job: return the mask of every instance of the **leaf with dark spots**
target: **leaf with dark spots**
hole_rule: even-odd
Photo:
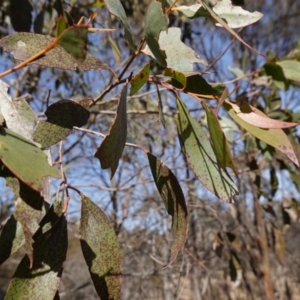
[[[101,168],[104,169],[110,169],[111,173],[111,178],[113,177],[118,166],[119,160],[123,152],[125,146],[127,134],[127,114],[126,110],[127,106],[127,84],[122,90],[120,99],[118,105],[117,113],[114,121],[110,129],[109,133],[104,139],[94,155],[94,156],[100,160]]]
[[[183,248],[187,237],[187,209],[184,196],[181,188],[179,183],[177,179],[170,169],[165,165],[155,156],[148,152],[147,154],[150,166],[154,181],[167,209],[168,214],[172,216],[172,233],[174,242],[171,248],[171,255],[170,259],[169,264],[172,264],[175,260],[179,251]]]
[[[186,107],[179,97],[177,99],[177,104],[179,112],[177,126],[179,138],[183,152],[187,159],[188,163],[196,175],[205,187],[213,193],[219,198],[226,201],[231,201],[234,195],[238,194],[238,189],[230,177],[219,165],[211,144],[203,128],[189,113]]]
[[[49,106],[44,114],[47,116],[47,121],[43,122],[39,122],[33,135],[34,141],[41,144],[42,148],[46,148],[51,146],[66,138],[71,133],[74,126],[80,127],[86,124],[90,115],[90,113],[88,109],[83,106],[87,106],[92,100],[90,97],[85,99],[81,99],[77,102],[70,100],[61,100]]]
[[[87,38],[88,26],[86,25],[75,25],[69,27],[61,33],[61,34],[58,38],[58,44],[67,52],[74,57],[77,61],[82,62],[85,60],[87,53]]]
[[[54,38],[44,35],[29,33],[21,32],[19,33],[14,33],[1,39],[0,42],[0,47],[3,47],[4,51],[9,52],[17,59],[23,61],[28,59],[41,51],[50,44],[54,41]],[[53,68],[58,68],[70,70],[74,70],[77,68],[84,70],[90,70],[109,69],[101,60],[89,53],[87,53],[84,61],[80,62],[70,54],[64,50],[63,46],[57,45],[43,56],[33,61],[32,63]]]
[[[8,129],[2,127],[0,130],[0,158],[2,162],[15,176],[32,189],[40,192],[43,188],[43,181],[44,177],[49,176],[59,178],[60,174],[58,170],[48,164],[47,157],[43,151],[26,139],[14,132]]]
[[[58,289],[63,269],[63,263],[66,258],[67,247],[68,243],[67,232],[67,222],[65,216],[63,215],[51,230],[39,237],[33,244],[33,265],[31,269],[28,269],[29,261],[27,254],[22,260],[18,266],[16,271],[11,281],[6,295],[6,299],[24,299],[24,295],[26,295],[28,299],[41,299],[48,300],[53,299]]]
[[[144,66],[133,78],[131,82],[130,96],[131,96],[138,92],[141,88],[147,81],[149,77],[150,67],[150,66],[148,63],[144,65]]]
[[[82,201],[81,220],[80,224],[81,246],[83,254],[96,290],[101,299],[119,299],[121,286],[121,254],[117,238],[113,226],[104,213],[99,207],[88,198],[82,194],[81,197]]]

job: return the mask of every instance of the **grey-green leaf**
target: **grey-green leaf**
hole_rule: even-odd
[[[81,245],[82,251],[90,272],[91,277],[94,283],[95,288],[100,298],[105,299],[116,300],[120,298],[121,280],[121,254],[117,238],[112,225],[102,210],[86,196],[81,195],[82,203],[81,220],[80,225]]]
[[[177,124],[178,132],[182,148],[188,162],[188,163],[204,186],[219,198],[225,201],[231,201],[232,197],[238,193],[237,187],[227,173],[220,167],[210,142],[204,130],[190,114],[181,99],[177,98],[177,104],[179,112]]]

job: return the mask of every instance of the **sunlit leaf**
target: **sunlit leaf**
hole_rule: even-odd
[[[135,93],[139,91],[139,90],[147,81],[149,77],[150,67],[150,66],[148,63],[144,65],[144,66],[133,78],[131,82],[130,96],[134,95]]]
[[[217,118],[213,110],[207,106],[205,102],[203,102],[202,105],[205,110],[207,117],[208,127],[210,134],[213,149],[218,161],[219,165],[224,169],[227,167],[231,168],[234,172],[237,177],[237,172],[236,167],[229,148],[225,135]]]
[[[8,129],[0,128],[0,158],[5,166],[18,178],[34,190],[41,191],[43,187],[43,179],[45,176],[60,177],[59,171],[56,168],[52,167],[48,164],[47,158],[43,151],[21,136]]]
[[[58,37],[67,29],[68,25],[64,17],[62,15],[57,19],[56,28],[56,37]]]
[[[171,77],[171,79],[172,80],[168,81],[171,85],[175,86],[179,89],[183,90],[186,86],[187,79],[185,74],[181,72],[174,70],[170,68],[167,68],[162,74],[165,76]],[[181,88],[179,87],[182,86]]]
[[[110,169],[112,179],[118,166],[119,160],[121,157],[126,142],[127,132],[127,86],[124,86],[121,95],[118,105],[117,113],[113,123],[108,133],[97,150],[94,156],[100,160],[101,168],[104,169]]]
[[[226,201],[231,201],[232,197],[238,193],[237,187],[236,186],[231,179],[219,165],[209,140],[204,130],[198,123],[189,113],[183,102],[177,97],[177,103],[179,114],[177,123],[178,133],[182,148],[188,163],[196,175],[205,187],[213,193],[219,198]]]
[[[6,222],[2,229],[0,237],[0,265],[5,261],[15,252],[25,243],[25,239],[23,231],[22,226],[16,219],[14,215],[11,215],[9,219]]]
[[[246,103],[241,106],[240,107],[233,103],[228,102],[229,106],[230,104],[234,110],[242,120],[254,126],[262,128],[269,129],[274,128],[272,129],[288,128],[293,127],[299,125],[299,123],[293,122],[285,122],[280,120],[272,119],[267,116],[263,113],[257,109],[247,104]]]
[[[201,4],[193,4],[195,5],[188,6],[182,5],[184,6],[173,7],[172,10],[174,11],[178,11],[182,12],[185,16],[191,19],[197,18],[200,17],[209,17],[210,15],[203,7]]]
[[[296,81],[300,81],[300,62],[295,60],[284,60],[276,63],[278,65],[281,67],[286,78],[292,80]]]
[[[31,108],[28,104],[25,99],[14,101],[12,101],[11,97],[7,94],[8,86],[4,82],[0,80],[0,104],[1,112],[6,122],[7,127],[13,131],[19,134],[28,139],[31,139],[33,130],[37,122],[37,118],[35,114]]]
[[[21,32],[19,33],[15,33],[1,39],[0,42],[0,47],[3,47],[4,51],[12,53],[15,58],[23,61],[28,59],[36,54],[52,43],[54,39],[50,36],[28,33]],[[49,51],[43,56],[31,63],[49,67],[54,68],[60,68],[65,69],[74,70],[78,68],[85,70],[89,70],[108,69],[108,67],[100,60],[91,54],[87,53],[85,60],[81,62],[75,59],[72,55],[68,53],[59,45]]]
[[[144,32],[144,36],[147,44],[152,53],[155,58],[163,67],[167,67],[166,59],[166,55],[161,49],[159,42],[158,43],[160,33],[165,30],[167,30],[168,20],[167,16],[163,13],[161,3],[153,1],[149,6],[147,11]]]
[[[256,126],[250,124],[241,119],[238,113],[236,113],[231,105],[225,102],[223,105],[229,114],[233,119],[237,123],[243,128],[250,133],[259,139],[272,146],[277,149],[284,154],[293,162],[299,167],[299,163],[291,144],[288,138],[282,129],[263,129]]]
[[[88,26],[86,25],[76,25],[69,27],[65,30],[62,33],[58,38],[58,44],[67,52],[80,62],[82,62],[85,60],[87,53],[87,38]]]
[[[187,237],[187,209],[184,196],[182,190],[178,181],[175,176],[169,168],[165,165],[155,156],[148,152],[147,154],[153,178],[159,192],[164,202],[166,208],[168,212],[168,214],[172,216],[172,229],[173,243],[171,247],[171,255],[170,259],[169,264],[172,264],[175,260],[177,256],[179,251],[183,248]]]
[[[135,48],[133,41],[132,35],[127,19],[126,14],[122,5],[120,1],[118,0],[104,0],[104,1],[109,12],[118,18],[122,24],[124,28],[125,33],[125,37],[126,41],[130,47],[131,48],[134,50]]]
[[[224,0],[217,2],[217,3],[213,8],[214,12],[221,18],[226,21],[226,22],[230,28],[238,28],[247,26],[256,22],[262,18],[264,16],[261,13],[256,11],[252,13],[241,8],[241,7],[237,6],[233,6],[230,0]],[[219,24],[218,24],[216,25],[223,26]]]
[[[80,239],[82,251],[85,259],[96,290],[101,299],[107,299],[116,300],[120,298],[121,280],[121,254],[117,238],[113,226],[104,213],[98,206],[85,196],[81,194],[82,204],[80,230],[81,239]]]
[[[25,294],[30,299],[37,299],[52,300],[54,297],[58,289],[63,268],[63,262],[65,261],[68,241],[67,236],[67,222],[65,216],[62,216],[52,229],[37,239],[33,245],[33,267],[28,269],[29,260],[27,255],[23,258],[18,267],[9,286],[6,296],[6,299],[23,299]]]
[[[90,115],[89,111],[81,105],[71,100],[63,99],[49,106],[44,114],[47,116],[47,121],[39,122],[37,126],[33,135],[34,139],[37,143],[41,144],[42,148],[46,148],[51,146],[66,138],[70,134],[71,134],[74,126],[80,127],[86,124]],[[93,100],[90,98],[85,98],[89,103]]]

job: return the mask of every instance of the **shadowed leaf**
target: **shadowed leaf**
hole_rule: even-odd
[[[240,118],[239,114],[235,112],[231,104],[225,102],[223,105],[227,111],[234,121],[247,131],[259,139],[272,146],[277,149],[284,154],[293,162],[299,167],[299,163],[295,153],[290,142],[288,138],[282,129],[265,129],[259,128],[246,122]],[[259,113],[263,114],[262,112]]]
[[[5,166],[19,179],[36,191],[41,191],[43,188],[43,177],[48,176],[59,178],[60,174],[58,170],[48,164],[47,158],[43,151],[21,136],[8,129],[0,128],[0,158]]]
[[[106,216],[100,208],[88,198],[81,194],[82,203],[81,220],[80,224],[81,246],[83,254],[89,269],[90,274],[97,292],[101,299],[119,299],[121,286],[121,255],[117,238],[112,225]]]
[[[24,234],[23,232],[22,225],[16,219],[14,215],[11,215],[11,216],[7,221],[3,227],[2,230],[0,237],[0,265],[5,261],[24,244],[25,240]]]
[[[127,102],[127,86],[124,86],[121,95],[118,105],[117,113],[113,123],[107,135],[104,139],[94,155],[94,156],[100,160],[101,168],[104,169],[110,169],[112,179],[118,166],[119,160],[123,152],[124,147],[126,142],[127,132],[127,116],[126,112]]]
[[[9,52],[17,59],[23,61],[28,59],[36,54],[53,42],[54,38],[48,36],[30,33],[21,32],[12,34],[0,40],[0,46],[3,47],[4,51]],[[59,68],[71,70],[75,70],[77,68],[84,70],[88,70],[109,69],[104,63],[94,56],[88,53],[87,54],[85,60],[81,62],[75,59],[72,55],[68,53],[59,45],[49,51],[43,56],[31,63],[54,68]]]
[[[168,82],[172,85],[177,87],[179,89],[183,90],[186,86],[187,79],[184,73],[168,68],[163,72],[164,77],[165,76],[171,77],[171,78]]]
[[[173,6],[172,11],[179,11],[189,18],[192,19],[200,17],[209,17],[210,15],[203,7],[201,4],[193,4],[195,5],[187,6],[183,5],[183,6],[174,7]]]
[[[68,25],[68,24],[64,17],[62,15],[57,19],[56,28],[56,36],[57,38],[67,29]]]
[[[135,93],[139,91],[139,90],[147,81],[149,77],[150,66],[148,63],[144,65],[144,66],[139,72],[139,73],[134,76],[131,82],[130,96],[134,95]]]
[[[34,27],[33,25],[34,31],[34,32],[38,34],[42,34],[43,33],[44,19],[44,10],[42,7],[42,9],[37,15],[34,21]]]
[[[111,14],[115,15],[120,21],[122,24],[124,28],[125,34],[125,38],[128,44],[133,50],[135,49],[133,41],[132,35],[127,19],[126,14],[122,5],[120,1],[118,0],[104,0],[105,3],[107,8]]]
[[[7,127],[13,131],[19,134],[28,139],[31,139],[33,130],[37,122],[37,118],[35,114],[32,110],[28,103],[24,99],[15,101],[12,101],[11,97],[7,93],[8,89],[8,85],[7,85],[2,81],[0,81],[0,105],[2,114],[6,122]]]
[[[27,0],[10,0],[10,17],[12,25],[15,31],[29,32],[32,24],[32,13],[33,9],[31,1]]]
[[[177,97],[177,102],[179,113],[177,124],[178,132],[182,148],[188,162],[188,163],[204,186],[219,198],[225,201],[230,201],[234,195],[239,194],[236,186],[232,180],[219,165],[212,147],[209,140],[206,135],[205,131],[203,129],[193,117],[189,115],[187,108],[181,100]]]
[[[18,267],[9,286],[6,296],[6,299],[24,299],[24,295],[26,295],[28,299],[35,299],[52,300],[54,297],[58,289],[63,268],[62,267],[64,261],[65,261],[68,243],[67,234],[67,222],[65,216],[61,216],[59,220],[53,228],[38,238],[33,245],[33,267],[30,269],[28,268],[29,262],[27,255],[23,258]]]
[[[147,44],[152,53],[155,58],[163,67],[167,66],[166,58],[166,54],[161,49],[158,41],[159,37],[161,31],[167,30],[168,20],[167,16],[163,13],[161,3],[154,1],[149,5],[146,15],[146,21],[144,32],[144,36]]]
[[[296,81],[300,81],[300,63],[299,61],[291,60],[284,60],[276,63],[282,68],[285,78]]]
[[[183,248],[187,237],[187,209],[184,196],[182,190],[178,181],[175,176],[169,168],[165,165],[155,156],[148,152],[147,154],[150,166],[154,181],[167,209],[168,214],[172,216],[172,234],[174,242],[171,248],[171,255],[170,259],[169,264],[172,264],[175,260],[179,251]]]
[[[91,113],[81,104],[87,106],[86,103],[81,102],[77,103],[71,100],[63,99],[49,106],[44,114],[47,116],[47,121],[43,122],[39,122],[33,135],[34,141],[41,144],[42,148],[46,148],[51,146],[66,138],[70,134],[71,134],[74,126],[80,127],[86,124]],[[92,100],[91,98],[81,99],[82,100],[86,100],[89,104]]]
[[[67,52],[80,62],[82,62],[85,60],[87,53],[87,38],[88,26],[86,25],[76,25],[69,27],[65,30],[62,33],[58,38],[58,44]]]

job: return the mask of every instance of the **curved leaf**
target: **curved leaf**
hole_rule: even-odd
[[[15,101],[12,101],[11,97],[7,94],[8,88],[7,84],[0,80],[0,104],[1,112],[5,120],[7,127],[13,131],[19,134],[28,139],[30,139],[34,128],[37,122],[37,118],[35,114],[29,105],[24,99]]]
[[[36,299],[53,300],[59,286],[61,276],[66,255],[68,242],[67,235],[67,222],[65,216],[62,216],[53,228],[36,240],[33,246],[33,267],[30,269],[28,268],[29,262],[27,255],[23,258],[18,267],[9,286],[5,299],[24,299],[24,294],[29,299]]]
[[[70,134],[71,134],[74,126],[80,127],[86,124],[91,113],[82,105],[71,100],[63,99],[49,106],[44,114],[47,116],[47,121],[43,122],[39,122],[37,126],[33,135],[34,141],[41,144],[42,148],[46,148],[51,146],[66,138]],[[86,100],[87,103],[93,100],[90,98],[80,99],[82,100]]]
[[[222,170],[218,163],[214,152],[209,140],[206,135],[205,131],[203,129],[193,117],[189,115],[187,108],[181,100],[177,97],[177,102],[179,113],[177,124],[178,132],[183,151],[190,166],[203,185],[219,198],[226,201],[230,201],[234,195],[238,194],[238,189],[232,180],[223,169]]]
[[[127,84],[122,90],[120,99],[118,105],[117,113],[114,121],[107,135],[102,142],[100,146],[95,153],[94,156],[99,159],[102,169],[110,169],[111,173],[111,178],[113,177],[118,166],[119,160],[123,152],[124,147],[126,142],[127,132],[127,115],[126,111],[127,103]]]
[[[170,259],[169,264],[172,264],[175,260],[179,251],[183,248],[186,241],[187,235],[187,209],[184,196],[181,188],[179,183],[177,179],[170,169],[165,165],[155,156],[148,152],[147,154],[150,166],[154,181],[167,209],[168,214],[172,216],[172,234],[174,242],[171,248],[171,255]]]
[[[56,168],[52,167],[48,164],[47,157],[42,150],[21,136],[8,129],[0,128],[0,158],[5,166],[18,178],[33,189],[40,192],[43,188],[43,179],[45,176],[60,177],[59,171]]]
[[[203,7],[201,4],[193,4],[195,5],[187,6],[183,5],[183,6],[174,7],[173,6],[172,11],[178,11],[182,12],[185,16],[191,19],[197,18],[200,17],[209,17],[210,15]]]
[[[144,66],[139,72],[139,73],[134,76],[131,82],[130,96],[134,95],[135,93],[139,91],[139,90],[147,81],[149,77],[150,67],[150,66],[148,63],[144,65]]]
[[[299,163],[295,153],[290,142],[288,138],[282,129],[263,129],[250,124],[241,119],[239,115],[234,110],[232,106],[226,102],[223,105],[227,111],[234,121],[247,131],[259,139],[272,146],[277,149],[284,154],[293,162],[299,167]]]
[[[0,47],[3,47],[4,51],[12,53],[15,58],[23,61],[28,59],[36,54],[53,42],[54,38],[47,36],[38,34],[19,32],[21,33],[14,33],[0,40]],[[53,68],[60,68],[64,69],[75,70],[77,67],[84,70],[89,70],[108,69],[108,67],[100,60],[91,54],[87,53],[85,60],[81,62],[77,60],[64,50],[64,48],[58,45],[49,51],[43,56],[39,58],[32,62],[32,64],[36,64]]]
[[[121,286],[121,255],[117,238],[112,225],[101,209],[87,197],[81,194],[82,203],[81,220],[80,224],[81,244],[82,251],[90,272],[96,291],[101,299],[119,299]]]
[[[168,22],[168,18],[163,12],[161,3],[154,1],[149,5],[146,15],[144,34],[145,39],[148,46],[156,60],[164,67],[168,66],[167,65],[166,58],[166,54],[160,49],[160,45],[158,41],[159,40],[159,36],[161,32],[167,30]]]

